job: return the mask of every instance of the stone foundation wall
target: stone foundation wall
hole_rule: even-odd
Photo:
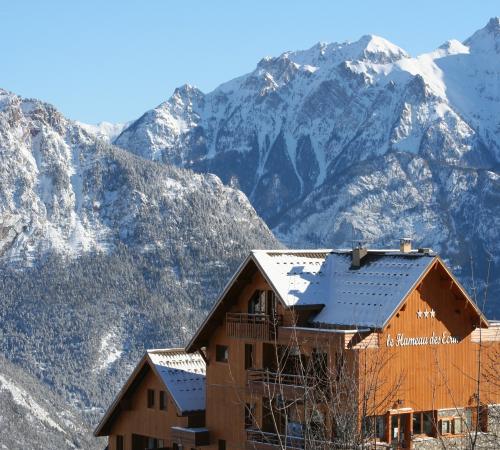
[[[500,404],[494,405],[488,405],[488,432],[496,435],[497,437],[500,436]],[[498,448],[500,449],[500,444]]]
[[[442,439],[436,438],[427,438],[420,441],[418,440],[413,441],[412,450],[472,450],[472,445],[470,439],[467,437],[447,437]],[[474,448],[476,450],[498,450],[500,444],[496,436],[495,436],[490,433],[480,433],[477,437],[476,444]]]

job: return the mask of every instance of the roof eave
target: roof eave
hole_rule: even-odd
[[[132,383],[144,366],[148,360],[147,352],[141,359],[136,366],[134,370],[120,390],[115,398],[113,402],[108,408],[105,414],[95,429],[93,433],[96,437],[106,436],[106,434],[103,434],[103,430],[112,416],[113,413],[118,406],[130,387]]]
[[[225,286],[222,292],[219,296],[217,300],[202,323],[198,328],[194,335],[185,347],[185,351],[188,353],[192,353],[198,350],[202,346],[196,345],[202,332],[203,331],[213,315],[215,313],[230,289],[248,263],[252,258],[251,252],[240,265],[237,270]]]
[[[407,300],[410,294],[418,287],[421,282],[430,271],[436,264],[438,260],[438,256],[432,255],[433,260],[428,266],[420,275],[405,294],[389,316],[385,320],[380,327],[381,329],[385,329],[386,327],[392,319],[402,306]]]
[[[443,268],[460,290],[467,300],[473,307],[485,325],[489,328],[489,322],[472,299],[470,297],[467,292],[459,282],[453,274],[447,267],[443,260],[437,255],[432,255],[434,260],[426,269],[415,282],[399,303],[391,314],[384,322],[381,327],[381,329],[385,329],[394,316],[402,306],[407,300],[409,296],[418,286],[431,270],[433,268],[438,264]]]
[[[473,299],[469,295],[465,289],[458,280],[448,268],[442,259],[438,255],[437,258],[441,265],[456,285],[460,291],[468,301],[473,307],[477,313],[479,317],[487,327],[487,329],[490,325],[490,323],[486,317]]]
[[[214,306],[212,308],[209,313],[185,348],[186,352],[191,353],[199,349],[201,345],[197,343],[202,332],[215,313],[229,291],[239,277],[250,261],[254,263],[259,271],[262,275],[284,307],[289,308],[289,307],[281,296],[279,291],[268,276],[255,255],[254,251],[251,251],[226,285]]]
[[[274,293],[279,300],[285,308],[290,308],[291,306],[286,304],[285,299],[282,298],[279,292],[279,291],[271,280],[268,276],[266,272],[252,252],[251,255],[250,255],[260,272],[263,276],[266,281],[272,289]]]

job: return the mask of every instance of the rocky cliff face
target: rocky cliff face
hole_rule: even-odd
[[[379,36],[365,36],[355,43],[319,44],[306,51],[286,52],[278,57],[261,59],[254,71],[222,85],[207,95],[190,86],[178,88],[172,97],[134,122],[116,138],[115,143],[144,158],[173,164],[219,175],[224,182],[240,187],[248,196],[255,208],[283,241],[293,246],[347,246],[351,239],[367,240],[373,245],[390,243],[402,235],[412,236],[418,245],[431,246],[449,260],[464,282],[472,286],[471,257],[476,268],[476,284],[485,283],[488,263],[491,253],[493,289],[499,293],[498,211],[500,155],[500,18],[493,19],[463,43],[452,40],[430,53],[414,57]],[[489,303],[490,314],[499,307]]]

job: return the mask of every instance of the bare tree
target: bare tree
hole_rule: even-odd
[[[291,332],[288,342],[275,340],[272,346],[272,357],[261,370],[249,371],[249,385],[255,386],[257,393],[254,400],[262,399],[262,414],[259,421],[257,411],[252,412],[252,426],[248,431],[250,439],[275,445],[282,449],[313,449],[317,450],[365,448],[376,446],[377,436],[382,437],[382,423],[375,417],[379,411],[386,410],[394,404],[403,378],[402,374],[389,380],[387,367],[392,357],[391,352],[373,345],[371,338],[364,341],[365,336],[360,334],[353,336],[355,345],[345,349],[344,333],[317,333],[314,339],[304,339],[297,327],[288,327]]]

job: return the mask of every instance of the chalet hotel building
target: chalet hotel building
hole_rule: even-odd
[[[378,250],[359,247],[349,250],[253,250],[234,274],[205,320],[185,348],[148,351],[129,378],[95,431],[96,436],[109,436],[108,450],[181,449],[315,449],[384,448],[407,449],[470,448],[499,448],[499,388],[500,323],[487,320],[439,256],[428,249],[412,249],[410,240],[401,240],[400,249]]]

